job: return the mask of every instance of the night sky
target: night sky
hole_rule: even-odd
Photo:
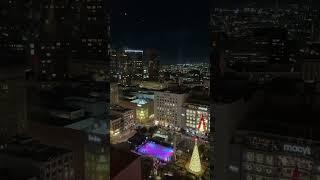
[[[134,48],[138,49],[155,48],[159,51],[161,63],[185,63],[199,61],[209,57],[209,34],[208,30],[209,8],[209,0],[197,0],[192,1],[186,0],[160,0],[156,1],[148,0],[113,0],[111,7],[112,11],[111,18],[111,30],[112,46],[116,48],[123,47]]]

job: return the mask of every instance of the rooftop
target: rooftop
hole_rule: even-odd
[[[6,154],[12,156],[29,159],[40,162],[45,162],[51,159],[52,158],[60,156],[64,154],[71,153],[72,151],[66,149],[48,146],[40,143],[30,138],[25,138],[17,137],[14,139],[9,143],[8,143],[6,148],[1,150],[0,151],[1,154]]]
[[[71,102],[69,101],[76,102],[80,102],[93,103],[100,102],[104,100],[95,97],[89,96],[70,96],[63,99],[66,99],[64,100]]]
[[[122,113],[129,111],[131,111],[131,109],[127,108],[117,105],[112,105],[111,107],[110,105],[110,110],[111,114],[115,114]]]
[[[178,87],[174,87],[176,88],[169,88],[159,91],[154,91],[157,92],[171,93],[176,94],[184,94],[188,93],[190,89],[186,88]]]
[[[55,105],[48,108],[52,111],[68,112],[72,112],[77,111],[82,109],[83,108],[69,106],[63,105]]]
[[[98,120],[94,118],[90,117],[90,118],[85,119],[81,121],[76,122],[72,124],[66,126],[64,127],[69,128],[77,130],[81,130],[92,133],[97,134],[106,135],[107,133],[107,125],[106,120],[102,119]]]
[[[197,98],[191,97],[192,98],[188,98],[186,101],[186,104],[192,104],[201,105],[205,105],[210,106],[210,97]]]
[[[130,102],[140,105],[144,105],[148,103],[148,101],[143,98],[139,98],[137,99],[136,99]]]
[[[47,114],[32,113],[31,115],[32,121],[37,122],[43,124],[47,124],[53,126],[64,127],[86,119],[90,117],[86,116],[75,119],[69,119],[57,117],[54,117]]]

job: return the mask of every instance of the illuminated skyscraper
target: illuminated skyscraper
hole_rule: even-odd
[[[84,1],[63,1],[51,0],[40,3],[41,10],[40,11],[40,25],[39,40],[35,40],[34,44],[35,50],[31,53],[34,54],[33,61],[33,69],[35,73],[36,79],[42,82],[59,81],[69,78],[70,62],[76,61],[80,64],[86,64],[82,66],[82,70],[91,73],[91,71],[86,68],[92,63],[108,63],[108,52],[107,52],[110,42],[109,33],[109,17],[107,14],[107,6],[105,1],[98,0]],[[103,64],[97,71],[106,71],[105,69],[108,65]]]
[[[112,50],[111,52],[110,50],[110,72],[109,70],[110,77],[110,81],[119,83],[123,85],[127,85],[130,84],[129,67],[130,67],[128,63],[128,55],[121,51]]]
[[[36,80],[41,82],[42,87],[47,86],[51,87],[51,82],[60,81],[67,78],[67,67],[70,53],[70,45],[71,27],[69,23],[69,14],[71,13],[66,13],[69,9],[68,5],[66,1],[56,1],[53,0],[49,1],[39,2],[39,6],[41,10],[33,9],[35,14],[39,13],[40,17],[39,22],[40,29],[34,33],[40,34],[38,38],[33,39],[33,43],[30,46],[32,52],[30,52],[32,57],[32,67]]]
[[[128,64],[127,62],[128,68],[129,76],[131,80],[142,80],[143,76],[143,61],[144,51],[140,50],[134,50],[129,49],[125,50],[126,55],[127,53],[128,59]]]

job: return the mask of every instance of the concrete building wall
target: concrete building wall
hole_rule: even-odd
[[[142,179],[141,166],[141,160],[142,159],[138,158],[134,161],[123,170],[116,176],[111,180],[123,180],[127,179],[134,180],[140,180]]]
[[[245,122],[248,113],[254,111],[259,106],[262,101],[260,97],[256,94],[250,101],[246,101],[243,99],[241,99],[232,103],[226,104],[214,104],[212,117],[214,125],[213,140],[213,159],[212,157],[214,167],[212,177],[217,180],[223,179],[227,180],[228,179],[233,179],[227,174],[227,169],[230,163],[231,158],[230,157],[230,152],[232,149],[231,142],[233,135],[236,131],[240,124]]]

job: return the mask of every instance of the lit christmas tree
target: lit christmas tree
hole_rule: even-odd
[[[194,174],[198,175],[202,174],[202,170],[200,158],[197,144],[197,139],[195,139],[195,143],[193,151],[191,158],[190,163],[187,164],[187,168],[189,171],[190,172]]]

